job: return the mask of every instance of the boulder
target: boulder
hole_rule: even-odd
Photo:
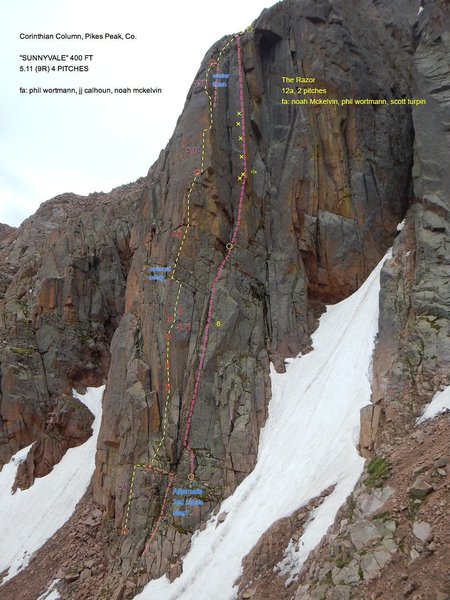
[[[415,537],[424,543],[431,541],[433,537],[432,529],[430,524],[426,522],[422,521],[418,521],[413,524],[413,533]]]
[[[408,491],[411,497],[422,500],[428,495],[433,492],[434,489],[432,485],[422,477],[418,477]]]
[[[382,538],[382,534],[377,526],[373,522],[363,520],[355,522],[350,528],[350,538],[356,549],[359,550],[368,545],[370,545],[374,542],[379,540]]]

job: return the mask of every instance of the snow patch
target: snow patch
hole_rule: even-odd
[[[43,594],[39,596],[37,600],[60,600],[61,596],[60,596],[58,591],[55,589],[60,580],[61,579],[57,579],[53,581],[49,587]]]
[[[405,218],[403,221],[398,224],[396,229],[398,232],[402,231],[405,225]]]
[[[315,511],[297,545],[291,544],[284,560],[279,567],[292,578],[298,573],[304,561],[334,521],[336,513],[353,489],[362,472],[364,461],[355,448],[359,437],[360,409],[370,402],[370,383],[373,348],[378,326],[379,278],[383,259],[362,287],[348,299],[328,308],[312,338],[314,351],[286,361],[286,374],[277,374],[271,366],[272,395],[267,422],[261,433],[257,463],[254,470],[222,504],[218,513],[228,513],[224,523],[218,523],[217,515],[210,517],[205,530],[194,533],[190,551],[183,560],[183,574],[172,583],[164,576],[150,582],[135,599],[194,600],[207,596],[216,600],[232,600],[238,596],[234,585],[241,572],[241,561],[274,522],[291,514],[332,485],[337,486]]]
[[[92,411],[95,418],[92,426],[93,435],[82,445],[68,450],[62,459],[47,476],[36,479],[31,488],[24,490],[18,489],[14,495],[12,489],[18,466],[26,457],[31,447],[24,448],[15,454],[0,473],[0,513],[2,517],[0,524],[0,572],[9,569],[8,573],[1,583],[5,583],[28,565],[31,557],[72,515],[77,504],[86,491],[95,468],[95,456],[97,439],[100,426],[102,407],[102,399],[105,386],[97,388],[87,388],[86,395],[80,395],[74,390],[73,395]],[[52,600],[60,596],[51,596]]]
[[[450,386],[449,386],[440,392],[437,392],[430,403],[425,409],[421,416],[417,419],[416,424],[420,424],[427,420],[431,419],[444,412],[450,409]]]

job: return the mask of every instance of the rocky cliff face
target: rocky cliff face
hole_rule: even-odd
[[[380,98],[411,96],[410,54],[413,39],[405,19],[398,17],[386,26],[386,15],[369,2],[364,18],[344,2],[284,2],[263,13],[250,31],[220,41],[208,52],[194,81],[207,80],[209,94],[194,83],[171,141],[149,173],[140,214],[130,236],[134,254],[127,285],[125,315],[114,335],[93,495],[108,511],[126,537],[116,552],[116,573],[139,584],[168,570],[177,574],[177,557],[187,549],[190,536],[221,499],[229,495],[255,464],[259,429],[264,422],[270,391],[267,377],[269,360],[282,370],[284,358],[307,348],[317,312],[325,301],[338,301],[356,289],[388,248],[410,201],[413,129],[410,109],[369,107],[363,111],[350,107],[288,107],[280,105],[282,77],[311,77],[333,97]],[[165,504],[172,488],[187,487],[191,475],[204,501],[180,521]],[[216,70],[229,75],[227,88],[214,90],[208,86]],[[149,281],[149,268],[172,268],[164,282]]]
[[[265,11],[246,32],[223,38],[209,50],[195,78],[173,136],[145,179],[107,194],[80,197],[66,194],[46,203],[17,230],[0,232],[2,343],[1,354],[0,465],[18,449],[35,441],[17,482],[22,487],[48,472],[68,448],[84,441],[92,423],[84,408],[69,396],[70,388],[107,383],[92,497],[108,516],[108,568],[99,597],[131,598],[139,586],[160,575],[178,576],[192,533],[253,468],[270,395],[269,363],[283,371],[285,358],[307,350],[323,304],[337,302],[356,290],[395,239],[397,224],[406,216],[405,225],[395,242],[393,257],[383,268],[379,338],[374,359],[373,405],[363,411],[360,449],[365,456],[388,453],[409,434],[414,417],[437,389],[449,383],[448,212],[448,175],[445,161],[448,134],[448,8],[443,0],[427,4],[414,30],[419,3],[406,1],[286,0]],[[281,105],[283,78],[315,78],[314,85],[336,98],[427,98],[427,106],[290,106]],[[349,598],[352,593],[323,561],[335,539],[351,540],[351,527],[360,528],[351,513],[339,537],[325,540],[299,589],[297,598]],[[275,527],[246,560],[240,594],[244,594],[253,575],[267,577],[261,557],[277,536]],[[174,515],[172,496],[177,489],[197,490],[187,515]],[[282,524],[283,543],[303,525],[308,513],[303,510]],[[382,524],[376,536],[392,550],[392,525]],[[344,584],[348,588],[360,581],[359,563],[355,560],[355,580]],[[67,598],[90,597],[68,587]],[[359,511],[355,519],[367,520],[369,512]],[[277,599],[285,586],[273,583]],[[442,142],[442,155],[436,155],[436,140]],[[255,600],[268,591],[264,588],[253,593]],[[317,578],[328,581],[318,590]]]
[[[394,258],[384,267],[381,299],[380,336],[375,359],[374,403],[383,420],[387,422],[386,435],[402,421],[409,427],[409,421],[405,416],[413,417],[434,392],[449,384],[450,343],[449,280],[449,177],[446,158],[449,136],[448,126],[450,110],[447,91],[450,79],[450,70],[448,58],[449,42],[448,36],[449,18],[447,3],[439,2],[429,6],[422,17],[418,34],[418,45],[413,58],[414,90],[416,96],[426,98],[428,103],[427,111],[414,111],[415,155],[413,168],[415,200],[408,212],[404,228],[394,249]],[[442,151],[436,152],[437,142]]]
[[[334,526],[304,566],[297,582],[296,600],[390,598],[426,598],[442,600],[450,594],[445,564],[448,559],[448,492],[449,488],[448,447],[449,416],[445,415],[431,423],[415,429],[415,421],[434,394],[449,385],[450,330],[449,325],[449,183],[447,169],[448,128],[450,109],[448,94],[450,68],[449,49],[450,12],[446,1],[427,2],[418,21],[412,61],[413,96],[427,99],[427,110],[412,110],[415,135],[413,175],[414,196],[406,215],[404,226],[393,245],[393,256],[383,267],[381,277],[379,336],[375,351],[372,404],[362,410],[360,450],[369,460],[360,483],[338,516]],[[253,557],[247,557],[247,567],[250,572],[245,582],[254,600],[286,597],[282,595],[267,596],[264,586],[270,578],[269,570],[263,572],[263,585],[249,585],[259,562]],[[275,545],[285,529],[283,522],[269,533]],[[299,529],[293,528],[291,539],[298,535]]]
[[[47,474],[68,448],[81,443],[89,436],[91,419],[81,404],[71,397],[71,387],[82,388],[88,384],[99,384],[105,379],[110,363],[109,348],[112,336],[124,309],[126,280],[132,253],[129,246],[130,231],[136,203],[144,184],[140,182],[119,188],[110,194],[93,194],[85,198],[66,193],[42,205],[35,215],[26,220],[18,229],[7,232],[0,242],[0,258],[2,265],[1,334],[0,465],[4,464],[19,449],[35,441],[28,463],[28,476],[21,480],[31,483],[34,476]]]

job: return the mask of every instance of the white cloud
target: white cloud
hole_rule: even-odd
[[[0,175],[0,221],[16,225],[43,201],[66,190],[84,194],[90,191],[104,191],[144,176],[170,137],[202,58],[209,47],[224,35],[241,30],[253,21],[265,7],[272,4],[271,0],[228,0],[224,11],[217,1],[197,0],[188,3],[181,0],[157,3],[146,0],[131,0],[126,3],[116,0],[68,0],[62,4],[59,0],[23,0],[18,4],[10,3],[2,21],[2,34],[0,38],[2,95],[0,110],[0,127],[3,139],[0,160],[20,180],[15,183]],[[20,54],[69,53],[94,54],[89,73],[51,74],[19,73]],[[163,88],[163,94],[151,96],[63,96],[25,95],[18,92],[18,87],[77,87],[78,85],[99,87],[156,86]],[[19,40],[19,33],[80,33],[129,32],[138,36],[136,41],[66,41]]]

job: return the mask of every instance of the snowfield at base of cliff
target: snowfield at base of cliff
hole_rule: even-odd
[[[431,419],[447,411],[450,411],[450,385],[442,391],[436,393],[430,403],[425,409],[422,414],[417,420],[417,424],[420,424],[427,420]]]
[[[11,579],[29,564],[31,556],[68,520],[73,513],[77,504],[86,491],[95,468],[95,453],[98,434],[100,427],[102,407],[102,399],[105,386],[97,388],[88,388],[84,396],[74,391],[73,395],[90,409],[95,417],[92,436],[82,445],[68,450],[62,459],[49,474],[41,478],[37,478],[29,489],[18,490],[13,494],[11,489],[14,483],[18,466],[26,458],[31,446],[22,449],[13,456],[8,464],[4,466],[0,473],[0,514],[4,517],[0,523],[0,571],[9,570],[2,583]]]
[[[268,420],[261,433],[257,463],[254,470],[222,504],[217,514],[227,512],[224,523],[218,523],[217,515],[209,519],[206,529],[193,535],[191,550],[183,561],[183,574],[171,584],[165,576],[149,583],[137,598],[144,600],[159,598],[166,600],[199,600],[208,589],[208,596],[217,600],[230,600],[237,597],[235,583],[241,572],[241,561],[258,541],[261,535],[277,520],[287,516],[334,484],[335,489],[312,514],[303,534],[297,544],[290,543],[279,568],[288,579],[295,577],[310,552],[318,543],[334,521],[337,512],[353,489],[362,472],[364,461],[356,450],[359,435],[360,409],[370,402],[372,357],[375,339],[378,330],[380,271],[388,253],[357,292],[342,302],[328,307],[312,337],[314,351],[286,361],[286,374],[278,374],[271,369],[272,393]]]

